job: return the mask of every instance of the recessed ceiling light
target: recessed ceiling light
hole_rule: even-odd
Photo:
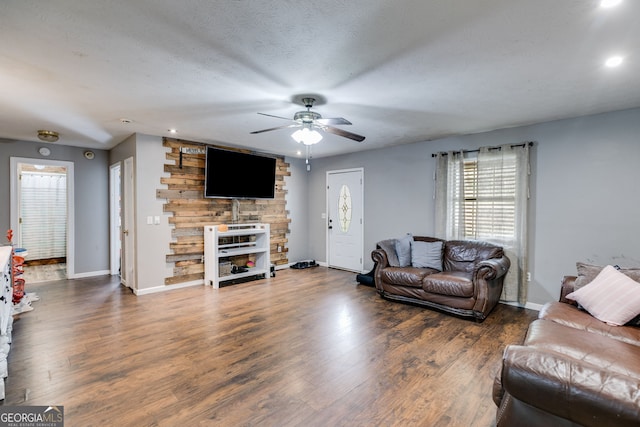
[[[623,1],[621,0],[601,0],[600,5],[601,7],[605,8],[609,8],[614,7],[618,5]]]
[[[120,122],[124,124],[128,124],[132,123],[132,119],[122,118],[121,117]]]
[[[624,58],[621,56],[613,56],[608,58],[605,62],[605,66],[609,67],[611,68],[616,67],[622,64]]]
[[[169,132],[173,134],[177,133],[177,129],[168,129],[168,133]]]

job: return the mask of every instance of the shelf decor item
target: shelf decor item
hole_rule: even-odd
[[[223,261],[219,263],[219,276],[221,277],[228,276],[232,274],[232,266],[231,262],[227,261]]]

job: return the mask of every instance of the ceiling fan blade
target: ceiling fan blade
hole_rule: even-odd
[[[343,118],[339,117],[335,118],[325,118],[314,120],[317,122],[323,125],[349,125],[353,124],[349,121]]]
[[[293,124],[289,125],[285,125],[272,128],[265,129],[261,130],[255,131],[250,132],[250,134],[256,134],[270,131],[287,128],[299,127],[301,125],[297,124]]]
[[[291,121],[293,119],[274,115],[263,113],[258,112],[257,114],[263,115],[265,116],[277,118]]]
[[[365,138],[366,137],[360,135],[337,128],[329,126],[322,126],[323,130],[327,132],[331,133],[360,142],[362,142]]]

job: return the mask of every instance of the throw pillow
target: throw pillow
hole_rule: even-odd
[[[416,241],[415,240],[411,242],[411,264],[413,267],[424,268],[431,268],[442,272],[443,241],[438,241],[434,242]]]
[[[395,245],[396,252],[399,264],[399,267],[406,267],[411,265],[411,242],[413,241],[413,237],[411,233],[409,233],[403,237],[396,240]]]
[[[581,262],[576,262],[577,276],[574,286],[574,290],[578,290],[589,283],[594,280],[597,275],[601,272],[604,267],[603,266],[593,265]],[[616,268],[622,273],[626,275],[635,281],[640,283],[640,268]]]
[[[593,281],[579,289],[567,295],[567,299],[573,299],[594,317],[606,323],[617,326],[623,325],[640,314],[640,284],[617,270],[612,266],[608,265],[603,268]]]
[[[396,246],[395,248],[396,239],[389,239],[378,242],[376,245],[385,251],[389,265],[393,267],[398,267],[400,266],[397,254],[396,253]]]
[[[602,270],[604,266],[593,265],[580,262],[576,263],[577,276],[576,280],[574,284],[574,290],[578,290],[592,281]]]

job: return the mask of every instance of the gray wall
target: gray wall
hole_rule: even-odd
[[[163,211],[164,199],[157,199],[156,190],[167,186],[161,184],[161,177],[169,177],[164,171],[164,166],[168,149],[162,146],[162,137],[139,134],[135,134],[111,150],[110,165],[120,162],[129,157],[134,157],[135,203],[133,207],[135,227],[135,257],[136,293],[143,293],[163,287],[165,278],[173,276],[173,263],[166,263],[166,256],[169,252],[171,239],[171,227],[168,221],[169,215]],[[147,224],[147,217],[160,217],[160,224]]]
[[[617,112],[583,117],[414,144],[314,160],[308,177],[310,257],[325,262],[326,245],[325,236],[326,228],[320,214],[324,212],[326,171],[358,167],[364,167],[365,217],[365,271],[373,266],[369,254],[377,241],[406,233],[434,235],[433,177],[436,162],[430,155],[436,152],[533,141],[530,212],[530,268],[532,276],[528,299],[530,303],[541,304],[558,298],[562,275],[575,273],[575,261],[586,261],[601,264],[613,263],[628,267],[640,265],[640,247],[635,240],[640,234],[640,140],[640,108]]]
[[[575,261],[585,261],[600,264],[612,263],[627,267],[640,266],[640,247],[635,240],[640,233],[640,142],[640,109],[629,110],[400,146],[340,156],[312,159],[312,171],[307,173],[303,159],[287,158],[291,166],[291,176],[287,178],[287,208],[290,213],[289,260],[315,259],[326,263],[326,225],[320,214],[326,212],[326,171],[359,167],[364,168],[365,236],[365,271],[373,267],[369,255],[377,241],[407,233],[433,235],[434,229],[433,176],[436,164],[430,155],[438,151],[533,141],[530,214],[530,268],[532,275],[528,298],[531,303],[542,304],[557,298],[562,275],[575,273]],[[98,149],[94,160],[86,160],[80,148],[51,145],[51,159],[73,161],[75,165],[76,273],[109,270],[108,170],[110,164],[133,154],[136,158],[136,222],[138,226],[138,286],[144,289],[162,286],[170,266],[165,263],[170,233],[167,216],[162,212],[162,202],[154,197],[163,173],[164,153],[160,137],[136,135],[117,147],[110,154]],[[38,158],[37,148],[43,144],[17,141],[0,143],[0,201],[0,230],[9,229],[9,156]],[[146,217],[161,215],[161,225],[153,226],[146,225]]]
[[[170,214],[162,212],[165,200],[156,198],[156,189],[167,187],[160,184],[161,178],[169,175],[163,172],[168,149],[162,147],[162,137],[135,134],[111,150],[110,164],[122,161],[128,157],[134,157],[136,202],[134,209],[136,228],[135,236],[136,256],[136,281],[137,293],[153,292],[164,285],[164,279],[173,275],[173,264],[165,262],[169,249],[172,226],[169,225]],[[286,177],[287,207],[291,221],[289,226],[288,245],[288,255],[290,261],[307,258],[309,250],[306,237],[308,227],[306,183],[307,178],[304,160],[293,158],[285,158],[290,165],[291,177]],[[150,216],[160,216],[162,222],[158,225],[148,225],[146,219]]]
[[[86,159],[83,154],[86,149],[61,145],[22,141],[11,141],[1,140],[0,145],[0,202],[0,242],[5,243],[4,233],[10,228],[10,157],[19,157],[37,159],[45,158],[38,153],[38,149],[44,145],[51,149],[51,155],[45,159],[74,162],[74,188],[75,194],[74,207],[75,225],[74,223],[75,245],[74,263],[76,275],[88,274],[109,270],[109,235],[108,152],[104,150],[92,150],[96,156],[91,160]]]

